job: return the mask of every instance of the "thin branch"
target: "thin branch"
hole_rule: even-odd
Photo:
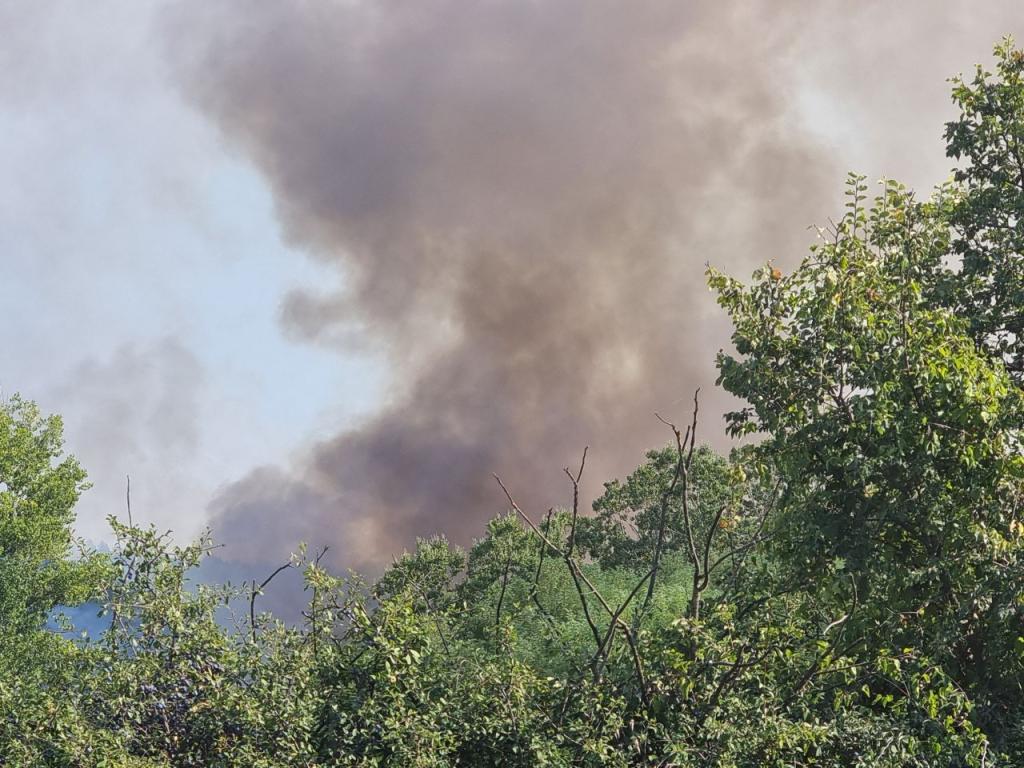
[[[693,399],[694,405],[692,416],[692,422],[688,431],[690,439],[688,456],[687,457],[687,467],[691,463],[694,450],[699,410],[699,395],[701,390],[699,386],[695,391]]]
[[[539,548],[540,549],[537,568],[535,572],[533,582],[531,588],[531,597],[537,602],[538,588],[547,549],[546,544],[542,541]],[[546,529],[550,530],[550,523],[553,512],[553,508],[549,508],[546,516],[545,523]],[[538,607],[543,610],[542,606],[538,603]]]
[[[555,545],[550,540],[521,508],[515,500],[499,476],[494,474],[495,479],[503,491],[512,508],[527,524],[536,535],[565,561],[572,577],[588,624],[595,639],[595,643],[600,643],[600,633],[590,614],[589,607],[580,582],[581,577],[593,594],[603,600],[583,573],[579,570],[570,554]],[[611,610],[607,608],[607,603],[602,603],[611,615]]]
[[[289,568],[293,567],[293,563],[290,561],[275,569],[258,587],[255,584],[255,580],[253,580],[250,596],[250,620],[251,640],[255,643],[257,634],[255,616],[255,603],[257,595],[262,594],[262,590],[281,572]]]
[[[319,602],[319,588],[314,584],[309,616],[310,624],[310,633],[314,659],[318,659],[319,640],[318,633],[317,622],[319,610],[318,606]],[[320,562],[328,550],[330,546],[324,545],[316,556],[313,563],[314,567],[319,567]]]
[[[654,574],[653,567],[645,576],[640,579],[629,594],[622,603],[616,610],[603,641],[594,658],[595,662],[600,657],[603,663],[607,658],[610,651],[610,641],[613,636],[614,631],[618,623],[618,619],[632,601],[642,587]]]
[[[729,670],[722,677],[704,709],[705,718],[717,707],[722,695],[728,691],[734,684],[742,671],[756,665],[765,659],[772,650],[767,648],[763,653],[743,662],[743,650],[738,654],[735,662],[727,663]]]
[[[634,634],[628,625],[612,610],[607,601],[582,570],[576,561],[569,553],[554,545],[544,533],[521,508],[497,474],[492,474],[504,493],[511,507],[517,514],[544,543],[561,556],[570,572],[586,618],[597,645],[602,644],[600,633],[590,614],[586,596],[582,588],[581,582],[586,586],[612,620],[613,624],[617,625],[623,633],[632,655],[636,675],[640,684],[641,696],[646,707],[650,704],[645,674]]]
[[[589,446],[586,446],[583,452],[581,462],[577,472],[574,476],[567,467],[563,470],[570,480],[573,487],[573,496],[571,525],[568,546],[568,554],[570,557],[574,554],[578,514],[579,504],[579,490],[580,482],[585,466]]]
[[[610,616],[614,614],[608,603],[585,574],[578,566],[573,558],[568,556],[567,552],[558,547],[548,538],[519,506],[497,474],[493,474],[493,476],[505,494],[513,509],[527,524],[533,532],[564,560],[571,564],[571,569],[577,573],[582,581],[596,598],[606,612]]]
[[[701,591],[706,590],[709,583],[710,573],[709,559],[714,537],[722,517],[726,509],[726,505],[722,505],[718,510],[708,530],[705,543],[703,557],[703,568],[701,586]]]
[[[802,693],[805,688],[823,670],[819,669],[820,663],[834,654],[843,635],[847,624],[857,610],[859,603],[859,597],[855,579],[851,576],[851,584],[853,591],[850,608],[842,617],[828,624],[822,632],[823,639],[830,630],[836,627],[841,628],[832,641],[823,649],[818,652],[813,660],[784,701],[783,706],[788,707]],[[838,652],[838,656],[842,657],[862,642],[864,638],[857,638]]]
[[[126,475],[126,501],[128,524],[130,528],[134,528],[133,524],[131,505],[131,496],[130,475]]]
[[[601,636],[600,631],[591,615],[589,605],[581,585],[581,576],[583,576],[573,561],[567,559],[567,565],[577,593],[580,600],[585,619],[591,631],[592,636],[596,644],[599,646],[601,642]],[[596,589],[591,588],[590,594],[597,595]]]
[[[496,635],[495,639],[497,643],[499,638],[501,614],[506,593],[508,581],[508,576],[512,558],[511,550],[507,556],[503,571],[501,585],[501,589],[495,613],[495,631]]]
[[[767,536],[757,536],[740,545],[728,551],[721,555],[706,568],[705,574],[713,573],[722,563],[735,556],[741,554],[745,555],[750,550],[757,545],[767,541],[772,537]]]
[[[652,563],[653,572],[648,583],[647,594],[634,623],[638,624],[640,619],[652,603],[663,552],[670,499],[681,482],[681,501],[686,538],[694,571],[694,589],[700,576],[700,562],[698,558],[689,506],[689,470],[694,452],[696,429],[699,410],[699,387],[694,392],[694,406],[691,424],[684,435],[675,424],[666,420],[656,413],[658,419],[672,430],[675,439],[677,456],[675,473],[669,485],[662,494],[658,532]],[[691,614],[696,606],[699,612],[699,599],[696,589],[691,596]]]
[[[530,599],[535,605],[542,618],[546,621],[550,628],[553,636],[561,645],[564,651],[569,655],[569,648],[554,617],[540,601],[539,592],[539,584],[548,547],[545,542],[541,541],[539,546],[538,563],[530,590]],[[546,530],[550,530],[550,523],[554,510],[549,507],[544,524]],[[570,663],[579,671],[579,667],[573,659],[569,658]]]
[[[772,534],[762,535],[770,513],[775,509],[779,501],[779,491],[782,485],[782,479],[778,478],[774,484],[770,498],[761,511],[757,526],[750,540],[746,543],[722,556],[711,565],[711,570],[715,570],[720,563],[732,557],[736,554],[740,555],[739,562],[733,561],[732,577],[730,589],[735,590],[740,574],[749,554],[756,545],[770,539]]]

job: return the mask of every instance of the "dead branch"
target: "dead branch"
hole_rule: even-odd
[[[507,588],[509,571],[511,565],[512,555],[511,550],[507,556],[504,566],[501,583],[501,589],[498,602],[496,607],[495,618],[495,623],[496,643],[499,639],[501,614]]]
[[[585,466],[589,446],[584,448],[580,465],[577,472],[574,476],[566,466],[563,470],[570,480],[573,487],[573,493],[572,514],[570,532],[568,546],[568,554],[571,558],[574,552],[578,516],[579,498],[579,488],[580,482]]]
[[[571,575],[587,621],[598,648],[602,643],[601,634],[590,613],[587,595],[582,588],[584,584],[611,619],[613,624],[619,627],[630,649],[643,701],[646,707],[650,703],[645,674],[633,631],[610,606],[607,601],[586,575],[570,553],[553,544],[547,536],[522,509],[497,474],[492,474],[505,495],[511,507],[516,513],[542,541],[563,559]],[[575,479],[575,484],[579,483],[583,467],[583,463]]]
[[[293,563],[290,561],[275,569],[272,573],[257,586],[253,579],[250,595],[250,599],[249,603],[251,640],[255,644],[257,633],[255,615],[255,603],[257,595],[262,594],[262,591],[278,574],[287,569],[293,567]]]
[[[647,593],[634,622],[634,626],[638,626],[640,620],[652,603],[664,548],[671,498],[681,483],[681,500],[685,532],[695,575],[699,573],[700,569],[692,526],[689,504],[689,472],[695,443],[696,427],[699,409],[699,399],[700,387],[694,392],[694,405],[692,423],[683,434],[676,425],[655,414],[658,419],[672,430],[675,439],[677,458],[675,471],[669,485],[662,493],[658,532],[652,562],[652,574],[647,583]],[[699,597],[691,596],[691,606],[696,606],[699,611]]]

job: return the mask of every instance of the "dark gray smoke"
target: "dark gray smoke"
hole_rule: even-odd
[[[282,555],[301,538],[332,545],[341,565],[377,564],[421,535],[442,531],[464,542],[505,504],[490,475],[497,470],[526,505],[541,510],[568,498],[562,466],[577,462],[583,446],[591,445],[590,490],[641,461],[643,451],[669,437],[652,413],[685,419],[693,388],[704,387],[704,435],[719,437],[724,400],[714,389],[713,357],[728,335],[704,284],[705,261],[742,273],[769,259],[792,265],[812,239],[805,227],[833,213],[848,159],[827,141],[843,127],[814,127],[816,81],[811,54],[835,69],[835,83],[858,95],[853,110],[869,110],[872,95],[892,96],[883,74],[894,71],[908,95],[892,116],[918,117],[909,106],[921,83],[937,87],[943,101],[924,110],[932,118],[946,105],[944,77],[966,62],[949,60],[916,72],[903,51],[952,45],[970,61],[985,59],[1005,17],[972,27],[971,44],[961,43],[962,14],[919,3],[890,18],[887,3],[857,10],[835,4],[585,0],[404,0],[248,3],[239,0],[177,13],[170,23],[187,93],[269,179],[287,239],[340,269],[347,288],[343,295],[294,293],[283,302],[283,323],[297,337],[332,344],[365,344],[385,350],[395,372],[389,407],[360,429],[321,443],[292,471],[262,468],[225,489],[212,506],[215,529],[252,561]],[[939,120],[910,137],[942,166]],[[929,40],[913,37],[917,17],[928,19]],[[886,125],[885,136],[903,136],[899,122]],[[878,34],[876,43],[851,34]]]

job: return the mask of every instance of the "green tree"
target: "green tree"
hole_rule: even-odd
[[[978,705],[976,719],[995,737],[1019,697],[1022,670],[1018,642],[1022,633],[1021,517],[1024,465],[1018,442],[1024,421],[1021,396],[1002,362],[974,342],[970,319],[940,305],[935,298],[949,281],[959,278],[943,265],[949,249],[948,213],[955,208],[956,193],[941,188],[931,202],[919,203],[897,183],[887,182],[871,207],[864,206],[862,178],[850,178],[848,212],[792,275],[764,267],[748,288],[712,270],[709,281],[733,320],[736,355],[720,354],[721,385],[750,405],[728,416],[732,433],[764,432],[760,453],[784,482],[784,495],[772,528],[774,553],[786,566],[791,579],[833,607],[848,646],[873,659],[912,649],[918,664],[935,659]]]
[[[63,456],[62,423],[57,416],[43,417],[35,404],[16,396],[0,404],[0,763],[20,764],[73,762],[88,743],[88,728],[79,717],[72,682],[79,671],[76,645],[45,626],[60,606],[73,606],[98,595],[108,571],[106,558],[76,548],[72,533],[73,508],[85,486],[85,473],[73,457]]]
[[[994,73],[978,65],[972,81],[954,77],[953,98],[960,110],[960,116],[946,126],[947,154],[962,163],[954,173],[960,191],[950,219],[956,233],[953,249],[963,262],[953,286],[953,306],[967,317],[970,332],[982,346],[1002,360],[1018,384],[1024,383],[1024,212],[1024,55],[1008,37],[995,48],[996,64]]]
[[[43,417],[35,404],[16,396],[0,406],[0,633],[4,647],[41,628],[57,606],[74,606],[96,595],[104,559],[94,554],[75,555],[72,528],[75,504],[86,485],[84,471],[73,457],[63,455],[62,423],[58,416]]]

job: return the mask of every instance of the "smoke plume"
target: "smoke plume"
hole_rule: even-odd
[[[345,348],[363,344],[386,353],[395,381],[385,409],[362,427],[316,445],[292,469],[261,468],[224,489],[211,506],[215,530],[245,560],[276,558],[302,538],[333,545],[337,563],[352,567],[380,563],[421,535],[442,531],[462,543],[481,532],[481,522],[506,506],[490,474],[498,471],[526,507],[539,512],[569,497],[562,466],[576,463],[585,444],[591,446],[588,493],[640,462],[644,451],[670,437],[653,412],[684,421],[694,387],[703,386],[703,435],[719,440],[724,397],[714,390],[714,354],[729,336],[702,279],[705,261],[741,273],[770,259],[792,265],[812,239],[805,227],[833,213],[847,162],[810,123],[799,74],[804,53],[843,45],[848,29],[877,29],[880,42],[852,60],[833,61],[840,82],[884,71],[883,44],[895,34],[884,3],[837,19],[830,4],[582,0],[441,0],[247,3],[240,1],[205,5],[174,17],[172,26],[185,92],[268,178],[287,240],[339,269],[343,292],[294,292],[284,299],[281,321],[295,337]],[[961,62],[946,61],[929,71],[896,70],[907,89],[938,84]],[[1003,27],[978,28],[966,63],[984,58]],[[929,151],[941,162],[941,122],[924,126]],[[934,22],[949,43],[958,23],[949,12]],[[932,5],[918,4],[900,18],[931,14]],[[934,39],[911,44],[945,50]]]

